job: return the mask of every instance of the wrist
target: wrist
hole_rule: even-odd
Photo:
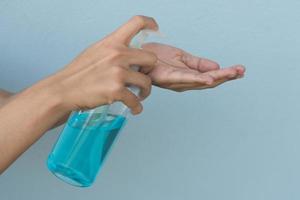
[[[39,109],[44,112],[50,115],[60,117],[70,112],[70,109],[69,109],[65,106],[64,101],[63,95],[59,92],[59,89],[53,86],[46,84],[42,81],[42,82],[32,86],[32,87],[26,89],[13,97],[16,98],[20,97],[25,102],[30,101],[30,105],[31,104],[37,109]]]

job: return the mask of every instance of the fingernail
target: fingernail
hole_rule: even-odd
[[[131,110],[131,114],[133,115],[137,115],[139,113],[135,110]]]
[[[131,110],[131,113],[134,115],[136,115],[142,112],[143,108],[140,104],[139,106],[138,106],[135,108]]]
[[[142,101],[146,99],[147,98],[139,95],[138,97],[139,101]]]
[[[237,67],[237,69],[242,71],[245,72],[246,70],[245,66],[243,65],[241,65]]]

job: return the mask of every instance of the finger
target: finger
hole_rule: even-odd
[[[127,23],[126,23],[119,28],[114,32],[111,35],[114,39],[119,41],[127,45],[129,45],[129,44],[132,39],[139,31],[143,29],[147,29],[158,30],[158,25],[154,19],[150,17],[140,15],[132,17]]]
[[[239,76],[239,78],[243,77],[245,73],[246,69],[243,65],[236,65],[236,68],[238,72]]]
[[[193,55],[186,52],[183,52],[182,61],[185,64],[189,67],[196,70],[200,72],[205,72],[213,70],[216,70],[220,68],[219,64],[214,61],[204,58],[196,57],[198,56],[193,56]]]
[[[237,70],[237,75],[231,78],[230,77],[228,78],[229,77],[218,79],[220,80],[216,80],[212,85],[212,87],[215,87],[229,81],[235,80],[243,77],[245,72],[245,67],[241,65],[237,65],[233,67]]]
[[[120,93],[119,98],[116,99],[116,101],[120,101],[122,102],[131,110],[132,114],[139,114],[142,110],[143,109],[142,105],[139,100],[137,96],[135,95],[130,91],[126,88]]]
[[[133,71],[127,71],[126,78],[125,82],[127,83],[125,84],[137,86],[139,89],[140,87],[140,93],[139,95],[141,100],[142,100],[149,96],[150,92],[151,92],[151,88],[152,84],[150,77],[139,72]]]
[[[217,81],[216,81],[208,88],[213,88],[225,83],[230,81],[235,80],[238,78],[236,77],[237,78],[226,79],[228,78],[221,79]]]
[[[197,83],[199,84],[193,83],[182,83],[178,84],[174,84],[169,86],[168,89],[175,90],[173,91],[181,92],[189,90],[198,90],[208,88],[208,85],[207,84],[203,84]]]
[[[239,74],[240,68],[240,66],[232,66],[234,67],[224,68],[222,69],[209,71],[204,74],[206,74],[212,76],[215,80],[224,79],[228,79],[237,78]]]
[[[221,83],[221,81],[217,81],[210,85],[206,84],[187,83],[180,84],[176,84],[169,86],[169,89],[174,90],[180,92],[186,91],[189,90],[200,90],[209,88],[213,88],[219,85],[223,83],[223,82]],[[227,81],[226,79],[224,82]]]
[[[168,77],[168,82],[176,84],[189,83],[207,84],[209,85],[213,83],[214,79],[213,77],[208,74],[200,73],[196,71],[192,70],[183,69],[181,70],[177,70],[170,73]]]
[[[126,61],[125,61],[128,67],[129,66],[136,65],[140,67],[140,71],[141,71],[144,73],[149,73],[154,67],[157,61],[157,56],[153,53],[143,50],[139,49],[129,48],[128,51],[128,56],[126,57]]]
[[[169,87],[172,89],[178,91],[195,90],[210,88],[213,88],[225,83],[226,82],[230,81],[235,80],[242,77],[243,76],[236,76],[238,77],[230,78],[224,78],[217,80],[215,80],[212,84],[208,85],[210,84],[193,83],[189,83],[175,84]]]
[[[235,80],[241,77],[235,77],[233,78],[224,78],[216,81],[211,85],[205,88],[213,88],[225,83],[231,81]]]

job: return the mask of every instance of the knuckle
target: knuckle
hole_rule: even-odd
[[[112,85],[110,89],[110,98],[113,98],[113,100],[118,100],[122,98],[123,89],[123,85],[121,84],[116,83]]]
[[[152,52],[148,52],[149,59],[151,59],[151,62],[154,64],[157,62],[158,58],[156,54]]]
[[[120,49],[122,48],[114,47],[113,47],[110,52],[110,58],[113,59],[120,59],[124,54],[122,50]]]
[[[118,66],[112,67],[112,73],[111,71],[113,78],[113,80],[118,83],[120,82],[124,82],[123,81],[125,77],[125,70],[122,68]]]
[[[149,86],[151,89],[152,84],[152,81],[150,77],[148,76],[145,77],[145,82],[148,88]]]
[[[145,17],[141,15],[136,15],[132,17],[132,21],[133,21],[141,26],[144,26],[145,24]]]

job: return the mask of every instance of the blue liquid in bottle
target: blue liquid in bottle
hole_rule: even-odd
[[[47,165],[50,171],[59,178],[64,181],[75,186],[86,187],[92,184],[98,172],[101,167],[106,156],[113,142],[126,121],[126,117],[128,113],[128,108],[122,102],[115,102],[110,105],[103,105],[88,111],[84,111],[74,112],[69,118],[57,142],[48,158]],[[141,46],[148,34],[155,33],[148,30],[143,30],[131,41],[130,48],[141,48]],[[131,85],[127,88],[137,96],[139,95],[139,88],[133,85]],[[132,70],[138,71],[140,66],[131,66]]]
[[[107,114],[104,118],[100,116],[101,113],[96,114],[84,113],[79,114],[77,113],[72,114],[51,153],[48,158],[47,165],[50,171],[65,182],[76,186],[85,187],[89,186],[93,183],[98,172],[109,150],[120,130],[124,125],[126,121],[125,117],[121,115],[115,115]]]

